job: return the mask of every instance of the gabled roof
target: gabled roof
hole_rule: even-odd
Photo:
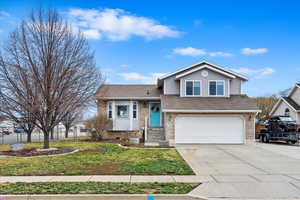
[[[255,112],[260,112],[260,111],[255,101],[245,95],[232,95],[228,98],[208,97],[195,97],[191,98],[187,97],[181,97],[177,95],[161,95],[162,107],[162,112],[176,112],[191,113],[189,112],[198,113],[202,112],[205,113],[215,112],[224,113]]]
[[[93,96],[97,99],[134,99],[138,100],[147,99],[151,100],[152,99],[160,99],[160,96],[161,92],[157,87],[156,85],[147,85],[143,84],[137,85],[121,85],[105,84],[98,88],[97,93]]]
[[[272,109],[270,113],[271,116],[280,104],[282,102],[286,103],[287,105],[295,111],[298,112],[300,112],[300,105],[297,104],[293,99],[288,96],[286,97],[281,97],[277,102]]]
[[[297,111],[300,111],[300,107],[292,98],[288,97],[282,97],[284,101],[285,101],[293,108]]]
[[[294,86],[289,92],[287,96],[290,97],[296,89],[300,89],[300,83],[296,83]]]
[[[233,75],[218,69],[210,66],[208,65],[201,65],[199,66],[194,68],[190,70],[185,71],[187,72],[179,73],[176,77],[176,79],[178,79],[182,77],[186,76],[197,71],[201,70],[205,68],[212,70],[210,71],[214,71],[216,72],[224,75],[231,78],[235,78],[237,77]]]
[[[240,78],[246,81],[248,80],[248,78],[233,71],[211,63],[206,61],[203,61],[196,63],[181,69],[171,73],[165,75],[158,78],[160,79],[157,80],[162,80],[172,76],[180,73],[187,72],[187,71],[199,66],[199,65],[203,65],[205,64],[215,68],[224,72]]]

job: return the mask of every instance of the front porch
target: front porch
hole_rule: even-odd
[[[140,138],[140,140],[145,142],[145,144],[153,146],[159,146],[161,142],[161,144],[166,144],[165,140],[164,123],[164,117],[161,110],[161,102],[157,100],[112,100],[108,101],[101,101],[98,107],[100,113],[104,113],[108,118],[112,120],[112,126],[110,130],[105,134],[104,139],[119,139]]]

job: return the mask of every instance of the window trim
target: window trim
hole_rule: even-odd
[[[189,97],[198,97],[202,96],[202,80],[185,80],[184,85],[184,90],[185,88],[184,92],[184,96]],[[187,95],[186,92],[187,92],[186,87],[186,82],[193,82],[193,94],[191,95]],[[194,95],[194,82],[200,82],[200,94],[198,95]]]
[[[119,120],[130,120],[131,119],[130,112],[130,104],[119,104],[115,105],[116,107],[116,119]],[[119,117],[118,112],[118,106],[126,106],[127,108],[127,114],[128,112],[127,117]]]
[[[225,97],[226,95],[226,89],[225,82],[226,84],[225,80],[209,80],[208,83],[208,96],[211,97]],[[224,89],[223,95],[218,95],[217,92],[217,82],[223,82],[223,87],[224,85],[223,89]],[[210,82],[216,82],[216,95],[210,95]]]
[[[138,102],[137,101],[133,101],[132,104],[132,114],[131,112],[132,116],[133,121],[134,120],[138,120]],[[134,110],[136,112],[136,116],[134,119],[134,114],[133,116]],[[134,104],[136,104],[136,109],[134,109]]]
[[[110,119],[113,119],[113,102],[109,101],[107,104],[107,118]],[[109,113],[110,115],[110,110],[111,112],[111,118],[110,118]],[[111,110],[110,108],[111,106]]]

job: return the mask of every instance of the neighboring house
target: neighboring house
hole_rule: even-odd
[[[121,137],[130,133],[129,137],[139,137],[144,131],[146,143],[157,143],[162,140],[168,141],[170,145],[190,143],[213,144],[240,144],[245,143],[246,139],[254,140],[255,131],[255,116],[259,110],[255,102],[244,94],[241,94],[241,84],[249,79],[237,73],[208,62],[203,61],[163,76],[158,79],[156,85],[104,85],[99,88],[95,96],[98,101],[98,112],[106,114],[108,118],[112,119],[113,125],[112,129],[107,136]]]
[[[271,116],[280,115],[284,115],[289,116],[297,122],[297,124],[300,124],[300,85],[298,82],[291,90],[287,96],[283,97],[282,96],[274,106],[270,113]]]

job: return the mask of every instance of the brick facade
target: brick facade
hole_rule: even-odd
[[[144,129],[145,127],[145,122],[146,116],[148,119],[149,107],[148,109],[149,103],[146,101],[139,101],[139,117],[138,115],[139,119],[139,125],[140,129]]]
[[[98,114],[105,114],[106,116],[106,107],[107,101],[102,100],[98,100],[97,103],[97,108]]]
[[[114,140],[116,140],[132,138],[140,138],[141,136],[141,132],[139,131],[108,131],[104,134],[103,139]]]

